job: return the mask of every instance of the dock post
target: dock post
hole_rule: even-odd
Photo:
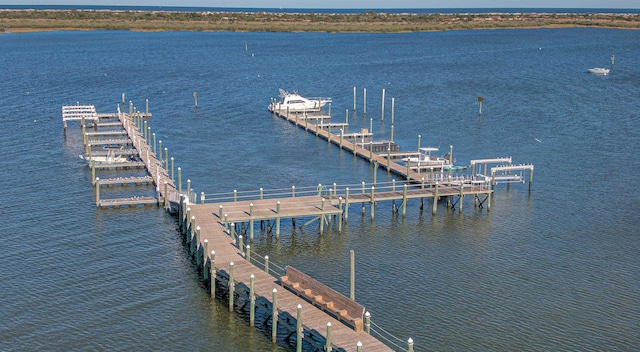
[[[490,212],[491,208],[491,201],[492,193],[489,193],[487,196],[487,212]]]
[[[436,214],[438,198],[438,191],[439,185],[437,182],[435,185],[435,191],[433,201],[432,215],[435,216]]]
[[[146,108],[145,111],[145,115],[148,119],[149,117],[149,101],[150,100],[146,99],[145,104]]]
[[[253,210],[254,206],[253,203],[250,203],[250,209],[249,213],[250,217],[251,217],[249,222],[250,232],[250,241],[252,244],[254,237],[254,227]]]
[[[280,211],[280,201],[277,201],[276,208],[276,214],[278,215],[275,220],[276,222],[276,239],[278,239],[280,234],[280,219],[279,215]]]
[[[189,179],[187,179],[187,185],[186,192],[187,197],[189,200],[190,203],[191,201],[191,180]]]
[[[344,217],[344,221],[347,222],[348,220],[349,199],[349,188],[346,188],[345,191],[345,198]]]
[[[95,178],[96,192],[96,207],[99,207],[100,199],[100,181],[99,177],[97,177]]]
[[[182,193],[182,184],[181,179],[182,181],[181,171],[181,167],[179,167],[177,168],[178,176],[178,191],[181,195]]]
[[[125,105],[125,93],[122,93],[122,104],[121,102],[123,109]]]
[[[303,327],[302,326],[302,307],[299,303],[297,306],[296,325],[296,333],[297,337],[296,348],[296,352],[302,352]]]
[[[156,154],[157,156],[156,139],[156,134],[154,133],[152,134],[153,144],[153,150],[154,154]]]
[[[355,300],[355,254],[354,250],[350,250],[350,298],[351,300]]]
[[[413,345],[414,343],[411,337],[410,339],[409,337],[408,342],[408,352],[413,352]]]
[[[246,245],[245,258],[250,265],[251,263],[251,246],[248,244]]]
[[[243,237],[241,233],[239,236],[238,234],[237,243],[238,243],[237,246],[241,253],[244,255],[244,248]],[[233,222],[231,225],[232,230],[233,229],[235,225]]]
[[[533,175],[534,169],[532,164],[530,171],[529,186],[529,191],[531,191],[533,179]]]
[[[254,287],[255,275],[251,273],[250,278],[250,327],[254,329],[255,321],[255,292]]]
[[[187,239],[187,231],[189,230],[191,214],[190,216],[190,207],[187,207],[186,210],[186,215],[184,223],[183,221],[183,225],[184,227],[183,232],[185,235],[185,239]],[[186,198],[185,200],[185,205],[188,204]]]
[[[89,163],[91,171],[91,179],[95,181],[96,176],[95,175],[95,167],[93,159],[90,159]]]
[[[209,250],[208,249],[208,239],[204,239],[203,244],[203,257],[202,261],[203,265],[203,279],[206,280],[209,278],[209,272],[207,269],[207,262]]]
[[[269,274],[269,257],[270,256],[266,255],[264,257],[264,269],[265,273]]]
[[[183,197],[180,193],[179,195],[178,216],[178,221],[179,229],[182,229],[182,225],[184,217],[183,208]]]
[[[328,105],[328,111],[327,115],[330,116],[331,116],[331,102],[329,102]]]
[[[201,229],[200,226],[197,226],[194,235],[194,237],[191,244],[192,250],[192,251],[196,257],[196,265],[199,265],[200,263],[201,258],[198,254],[198,248],[200,244],[199,242],[200,240],[200,233]],[[195,223],[195,218],[194,221]]]
[[[175,182],[174,171],[174,159],[175,158],[171,157],[171,180]]]
[[[163,196],[164,204],[164,208],[167,209],[169,208],[169,202],[168,189],[168,185],[167,181],[164,181],[164,192]]]
[[[236,202],[237,200],[237,190],[234,189],[233,194],[233,202]]]
[[[161,164],[162,162],[162,148],[163,144],[162,140],[159,140],[158,143],[158,150],[160,151],[159,156],[156,152],[155,145],[155,141],[154,144],[154,153],[156,153],[156,155]],[[154,134],[154,139],[155,137],[155,132]]]
[[[346,113],[345,123],[348,125],[349,121],[349,111],[347,108]]]
[[[365,212],[365,202],[363,201],[361,205],[362,205],[362,216],[364,216]],[[365,188],[365,183],[363,180],[362,185],[362,194],[364,195],[366,193]]]
[[[367,110],[366,112],[367,94],[366,96],[367,91],[365,87],[363,90],[363,112],[366,117]]]
[[[131,100],[129,102],[129,116],[132,116],[133,108],[133,104]]]
[[[217,274],[215,264],[215,251],[211,250],[210,254],[211,256],[210,261],[211,259],[210,270],[210,280],[211,286],[210,291],[211,297],[215,297],[216,286],[216,282]]]
[[[402,215],[404,218],[406,214],[407,196],[407,185],[405,182],[403,190],[403,198],[402,211]]]
[[[373,132],[373,118],[370,118],[369,130],[372,134]]]
[[[201,200],[201,204],[205,204],[205,193],[203,192],[201,192],[201,197],[200,195]]]
[[[343,141],[343,137],[344,131],[341,127],[340,132],[340,148],[342,151]]]
[[[382,89],[382,105],[381,112],[382,110],[381,116],[381,120],[384,121],[385,102],[385,89]]]
[[[326,334],[325,351],[329,352],[332,351],[331,342],[331,329],[332,325],[331,322],[327,322]]]
[[[464,189],[464,183],[461,183],[460,186],[459,203],[459,211],[460,215],[462,213],[463,203],[464,193],[463,195]]]
[[[370,163],[373,163],[373,141],[371,141],[373,140],[369,141],[369,159]]]
[[[365,314],[364,329],[365,333],[370,334],[370,327],[371,323],[370,318],[371,320],[371,315],[369,311],[366,311]]]
[[[198,107],[198,98],[197,93],[195,90],[193,94],[194,100],[194,105],[197,110]]]
[[[292,198],[295,198],[295,185],[293,185],[292,188]]]
[[[375,212],[375,186],[372,186],[371,189],[371,218],[372,222],[374,220]]]
[[[263,190],[262,186],[259,190],[259,199],[262,200],[263,200]]]
[[[229,312],[233,312],[234,306],[235,285],[234,278],[234,272],[233,274],[234,268],[234,262],[230,262],[229,267],[229,280],[228,285],[229,283]]]
[[[373,162],[374,166],[373,183],[375,186],[377,183],[377,176],[378,162],[376,161]]]
[[[392,127],[394,125],[395,109],[395,98],[392,97],[391,117],[391,123]]]
[[[339,202],[339,208],[340,212],[338,215],[338,233],[342,233],[342,226],[343,208],[343,202],[342,204],[343,198],[341,197],[338,198]]]
[[[324,213],[318,217],[318,219],[320,227],[320,235],[324,234],[323,233],[324,227],[324,223],[325,217]],[[324,211],[325,198],[322,198],[321,201],[321,211]]]
[[[354,114],[355,114],[357,110],[356,109],[356,88],[354,85],[353,90],[353,108]]]
[[[272,344],[274,345],[276,344],[277,334],[278,315],[277,300],[277,289],[273,287],[272,294],[272,332],[271,336],[272,340]]]
[[[362,352],[362,347],[363,345],[361,341],[358,341],[356,345],[357,349],[356,347],[356,352]]]
[[[393,142],[394,140],[394,126],[392,123],[390,133],[390,141]]]
[[[164,156],[164,162],[165,170],[169,169],[168,168],[168,149],[166,146],[164,149],[165,158]],[[159,152],[162,153],[162,151]]]

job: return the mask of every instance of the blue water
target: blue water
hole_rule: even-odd
[[[402,347],[410,336],[417,350],[539,350],[628,351],[640,349],[640,235],[640,194],[637,190],[640,144],[640,32],[614,29],[569,28],[457,31],[404,34],[251,33],[139,33],[119,31],[30,33],[0,35],[0,142],[0,192],[2,201],[0,261],[0,350],[186,350],[255,351],[272,350],[268,336],[249,328],[246,318],[228,314],[225,302],[210,301],[181,243],[175,219],[158,209],[96,210],[89,170],[77,156],[83,152],[79,128],[73,125],[63,134],[60,107],[76,103],[95,104],[99,112],[115,112],[123,92],[141,111],[149,98],[152,128],[198,193],[313,186],[319,183],[356,184],[374,179],[370,165],[270,115],[265,108],[281,87],[311,96],[333,96],[332,112],[337,120],[353,107],[353,86],[357,86],[357,112],[349,111],[354,131],[374,120],[375,139],[389,139],[392,96],[395,100],[394,138],[406,150],[415,150],[419,133],[422,146],[439,146],[444,155],[451,144],[459,165],[473,159],[512,156],[515,163],[534,163],[533,185],[498,185],[490,213],[466,200],[462,214],[439,207],[437,215],[410,201],[405,219],[392,214],[390,204],[378,204],[374,222],[355,205],[342,235],[333,229],[320,236],[316,225],[293,229],[286,223],[280,240],[258,233],[252,250],[280,266],[293,265],[346,294],[349,290],[349,249],[356,252],[356,298],[371,312],[375,330],[389,332]],[[609,77],[586,74],[587,67],[610,67],[612,54],[616,61]],[[130,189],[123,191],[106,190],[104,196],[151,191]],[[381,122],[381,90],[386,89],[385,120]],[[482,117],[478,116],[477,96],[484,97]],[[363,88],[367,88],[367,116],[363,115]],[[199,109],[194,109],[193,92],[198,91]],[[392,179],[380,169],[378,182]],[[282,344],[273,350],[289,350]]]

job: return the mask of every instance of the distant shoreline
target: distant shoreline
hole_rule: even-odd
[[[212,12],[116,10],[43,10],[21,9],[19,10],[0,10],[0,32],[8,33],[37,32],[60,30],[84,31],[89,30],[124,30],[154,32],[162,31],[243,32],[316,32],[339,33],[397,33],[476,29],[589,27],[627,29],[640,29],[640,14],[630,13],[499,13],[501,12],[452,14],[432,13],[413,14],[409,13],[389,13],[367,10],[357,14],[323,13],[247,12]]]

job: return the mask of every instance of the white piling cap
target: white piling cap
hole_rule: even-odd
[[[200,229],[200,226],[197,226],[196,229],[198,231],[200,231],[201,227]]]
[[[301,304],[298,304],[297,307],[299,309],[303,308],[302,307]]]
[[[253,275],[252,273],[250,276],[251,279],[254,279],[255,277],[254,273]]]

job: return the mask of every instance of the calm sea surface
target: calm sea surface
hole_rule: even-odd
[[[280,266],[293,265],[348,295],[349,249],[356,252],[356,298],[371,312],[375,331],[387,331],[401,347],[412,337],[416,351],[631,351],[640,349],[640,176],[640,31],[573,28],[458,31],[412,34],[211,33],[60,32],[0,35],[0,230],[0,350],[142,351],[147,350],[288,351],[290,346],[271,347],[269,336],[250,328],[245,317],[228,314],[225,302],[210,301],[180,240],[175,219],[158,209],[96,210],[89,170],[77,156],[83,152],[79,128],[72,124],[65,137],[61,122],[61,105],[95,104],[99,112],[115,112],[122,93],[141,111],[149,98],[152,128],[198,193],[313,186],[319,183],[356,184],[374,179],[370,165],[270,115],[265,108],[281,87],[310,96],[333,96],[332,113],[337,119],[353,108],[353,86],[357,86],[357,112],[349,111],[353,130],[367,126],[373,117],[375,139],[390,138],[391,97],[395,98],[394,139],[406,150],[416,150],[418,134],[423,146],[438,146],[444,155],[452,144],[459,165],[474,159],[512,156],[515,163],[535,163],[534,185],[498,185],[490,213],[466,200],[462,214],[440,207],[435,217],[411,201],[405,218],[392,215],[391,204],[379,204],[374,222],[354,205],[344,233],[332,229],[320,237],[317,226],[293,229],[288,222],[278,243],[270,235],[258,234],[252,250]],[[610,67],[612,54],[616,61],[609,77],[586,74],[587,67]],[[380,122],[382,89],[386,89],[385,122]],[[479,119],[477,96],[484,96],[483,116]],[[367,89],[367,116],[363,115],[363,88]],[[393,178],[380,169],[378,182]],[[193,92],[198,91],[199,110],[194,110]],[[125,189],[127,195],[152,191]],[[124,193],[111,190],[104,197]]]

